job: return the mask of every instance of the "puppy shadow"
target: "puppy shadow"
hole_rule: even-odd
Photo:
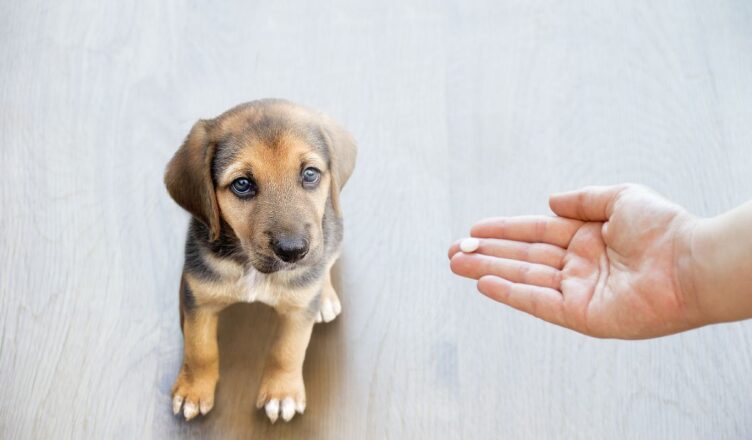
[[[203,425],[214,433],[221,432],[231,438],[252,435],[275,438],[298,438],[302,435],[313,438],[327,431],[327,423],[336,421],[336,407],[345,403],[339,400],[342,393],[341,380],[345,375],[346,361],[344,332],[348,301],[340,295],[343,305],[343,314],[331,323],[315,325],[304,363],[304,378],[306,387],[307,407],[304,415],[297,414],[291,422],[285,423],[280,420],[271,425],[263,411],[256,408],[256,398],[267,354],[277,327],[277,316],[273,309],[262,304],[238,304],[228,307],[220,316],[218,335],[220,358],[220,380],[217,390],[214,408]],[[332,281],[339,294],[342,290],[341,262],[332,269]]]

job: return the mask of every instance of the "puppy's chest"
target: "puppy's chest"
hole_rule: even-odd
[[[242,276],[238,281],[237,286],[237,290],[240,296],[239,300],[245,302],[260,302],[268,305],[272,307],[283,306],[301,306],[306,305],[310,298],[311,289],[298,289],[292,288],[285,283],[285,278],[279,274],[274,274],[268,275],[251,269]]]
[[[279,306],[297,306],[307,304],[310,289],[298,289],[290,287],[289,279],[297,275],[298,271],[264,274],[252,268],[244,267],[234,262],[204,254],[204,260],[219,279],[206,289],[213,296],[222,303],[243,302],[261,302],[275,308]]]
[[[273,307],[278,304],[283,293],[273,278],[269,276],[254,270],[250,270],[238,280],[237,285],[238,292],[240,296],[240,300],[244,302],[261,302]]]

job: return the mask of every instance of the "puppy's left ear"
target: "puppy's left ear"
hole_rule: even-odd
[[[177,203],[206,225],[210,231],[210,240],[214,241],[220,236],[220,218],[213,180],[211,174],[211,167],[217,143],[211,141],[208,132],[211,121],[199,120],[192,128],[184,142],[167,165],[164,181],[170,195]]]
[[[357,153],[357,149],[355,141],[353,137],[337,123],[329,117],[321,115],[322,132],[326,141],[329,152],[329,166],[331,174],[330,195],[333,207],[337,216],[341,218],[341,210],[339,200],[339,193],[346,183],[353,171],[355,165]]]

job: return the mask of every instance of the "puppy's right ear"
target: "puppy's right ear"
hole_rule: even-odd
[[[322,133],[326,142],[329,154],[329,166],[331,174],[330,195],[331,202],[337,216],[341,217],[342,214],[339,199],[339,194],[341,190],[347,182],[354,169],[357,153],[357,147],[354,138],[336,122],[332,119],[324,114],[320,114],[321,126]]]
[[[211,121],[199,120],[192,128],[184,142],[167,165],[164,181],[170,195],[178,204],[205,224],[210,229],[210,240],[216,240],[220,233],[220,216],[211,171],[211,167],[217,143],[211,141],[208,131]]]

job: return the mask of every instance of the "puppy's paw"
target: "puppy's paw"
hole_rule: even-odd
[[[330,286],[323,290],[320,305],[320,309],[315,318],[315,323],[327,323],[333,321],[342,311],[341,303],[335,290]]]
[[[206,415],[213,407],[215,390],[218,379],[218,375],[210,373],[198,374],[193,374],[184,366],[183,366],[173,387],[172,396],[172,408],[175,415],[182,413],[186,420],[191,420],[199,414]]]
[[[291,420],[294,416],[296,412],[301,414],[305,411],[306,403],[305,389],[303,379],[301,374],[289,374],[276,373],[272,374],[264,374],[259,392],[256,405],[260,410],[263,406],[266,415],[273,424],[281,417],[286,422]]]

